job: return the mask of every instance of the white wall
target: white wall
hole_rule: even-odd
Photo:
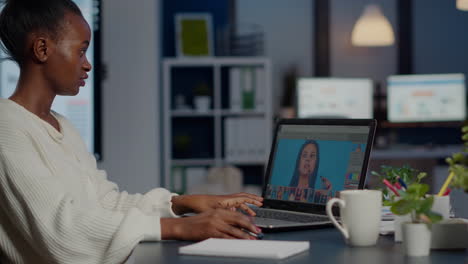
[[[239,23],[252,23],[260,25],[263,29],[265,34],[265,56],[271,58],[272,62],[273,88],[273,106],[275,113],[279,109],[280,101],[283,91],[283,81],[284,75],[290,66],[296,65],[300,75],[309,76],[313,74],[313,53],[314,47],[313,38],[314,20],[313,22],[314,5],[314,1],[308,0],[236,0],[236,21]]]
[[[103,143],[103,161],[99,163],[100,168],[105,169],[108,173],[110,180],[115,181],[121,188],[130,192],[143,192],[160,185],[160,162],[159,95],[159,50],[160,0],[135,1],[121,0],[103,0],[102,42],[103,61],[107,66],[107,78],[103,83],[102,99]]]

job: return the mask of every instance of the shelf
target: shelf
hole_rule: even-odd
[[[221,113],[221,115],[226,116],[262,116],[266,115],[266,113],[262,111],[250,110],[235,111],[227,110],[222,110]]]
[[[174,117],[210,117],[218,115],[227,116],[263,116],[267,114],[264,111],[248,110],[237,111],[225,110],[211,110],[207,112],[198,112],[193,109],[189,109],[191,110],[172,110],[171,112],[171,116]]]
[[[262,161],[224,161],[223,164],[228,165],[241,166],[258,165],[264,165],[266,164],[266,160]]]
[[[172,166],[212,166],[218,163],[221,165],[229,165],[240,166],[259,165],[265,165],[266,161],[256,161],[252,160],[240,161],[224,161],[212,159],[173,159],[172,162]]]
[[[173,117],[211,117],[215,115],[216,113],[216,111],[210,110],[212,111],[204,112],[198,112],[195,110],[174,110],[170,112]]]
[[[164,58],[163,63],[163,135],[164,139],[163,156],[164,176],[163,186],[170,187],[173,166],[194,167],[200,166],[207,167],[231,165],[241,167],[245,177],[260,183],[263,175],[263,171],[266,162],[268,149],[271,143],[273,120],[271,84],[271,63],[269,59],[262,57],[206,57],[202,58]],[[231,111],[236,106],[242,108],[243,104],[233,104],[231,94],[238,95],[235,91],[240,92],[240,76],[234,75],[231,80],[232,72],[239,73],[237,67],[250,69],[250,77],[257,82],[252,83],[253,92],[258,92],[258,100],[253,102],[252,109]],[[192,106],[193,90],[196,83],[206,83],[211,89],[210,95],[211,99],[210,105],[207,112],[198,112],[195,108],[176,109],[177,95],[181,95],[188,99],[184,104]],[[258,149],[265,148],[265,156],[248,158],[249,157],[231,157],[233,152],[227,152],[228,144],[232,151],[233,145],[240,149],[253,148],[253,144],[249,143],[241,137],[234,143],[233,136],[243,134],[251,136],[252,142],[258,143]],[[231,126],[238,123],[239,131],[232,132],[234,127],[226,129],[228,122]],[[253,79],[254,74],[259,74],[263,79]],[[240,161],[230,161],[228,160],[245,159]],[[254,136],[250,131],[258,132]],[[231,82],[236,79],[238,83]],[[261,141],[265,141],[264,147]]]
[[[175,166],[211,166],[215,164],[217,160],[213,159],[173,159],[172,161],[172,165]]]
[[[240,58],[232,57],[207,57],[205,58],[169,58],[165,59],[165,63],[169,66],[178,67],[193,67],[221,65],[225,66],[232,65],[254,65],[263,66],[268,59],[261,57],[244,57]]]
[[[462,151],[462,145],[446,145],[448,146],[436,147],[414,147],[400,148],[380,149],[372,150],[370,158],[375,160],[380,159],[432,159],[436,158],[439,159],[445,158],[450,156],[454,153]]]

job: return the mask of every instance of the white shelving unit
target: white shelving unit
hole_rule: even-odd
[[[267,58],[251,57],[212,57],[210,58],[172,58],[163,60],[163,107],[164,145],[163,152],[164,180],[164,186],[169,188],[171,181],[171,171],[173,166],[182,166],[186,167],[195,166],[202,166],[206,167],[230,165],[238,166],[247,165],[255,165],[264,166],[267,160],[272,139],[272,121],[271,66],[270,62]],[[262,118],[265,124],[264,133],[266,152],[264,159],[256,161],[251,161],[227,162],[226,156],[223,152],[223,146],[227,142],[223,142],[223,120],[227,117],[257,117]],[[262,111],[256,110],[251,110],[231,111],[229,106],[223,105],[223,97],[229,97],[229,92],[230,87],[222,87],[222,83],[227,83],[229,86],[229,80],[223,82],[222,69],[232,67],[260,67],[264,69],[265,78],[264,83],[265,87],[264,92],[264,106]],[[186,110],[174,110],[172,103],[174,95],[172,79],[173,70],[177,68],[200,68],[200,67],[212,69],[213,73],[212,88],[212,109],[206,112],[198,112],[194,109]],[[213,118],[214,124],[213,128],[205,128],[208,129],[214,129],[213,134],[215,138],[209,139],[214,141],[214,153],[213,157],[205,158],[193,158],[175,159],[172,152],[173,136],[173,120],[176,118]]]

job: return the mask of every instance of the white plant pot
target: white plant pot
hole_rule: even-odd
[[[195,96],[194,98],[194,102],[195,108],[197,112],[208,112],[210,108],[211,101],[211,97],[209,96]]]
[[[412,220],[410,214],[406,214],[408,215],[395,215],[394,220],[394,241],[397,242],[401,242],[403,241],[403,237],[402,232],[403,234],[402,228],[403,224]]]
[[[431,240],[431,231],[426,224],[422,223],[407,223],[409,222],[403,224],[403,246],[405,250],[406,255],[413,257],[428,256],[430,252]]]

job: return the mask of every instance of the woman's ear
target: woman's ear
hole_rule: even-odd
[[[45,63],[49,57],[51,53],[52,49],[51,44],[52,44],[50,40],[46,38],[42,37],[39,37],[34,40],[33,45],[33,58],[37,61],[41,63]]]

